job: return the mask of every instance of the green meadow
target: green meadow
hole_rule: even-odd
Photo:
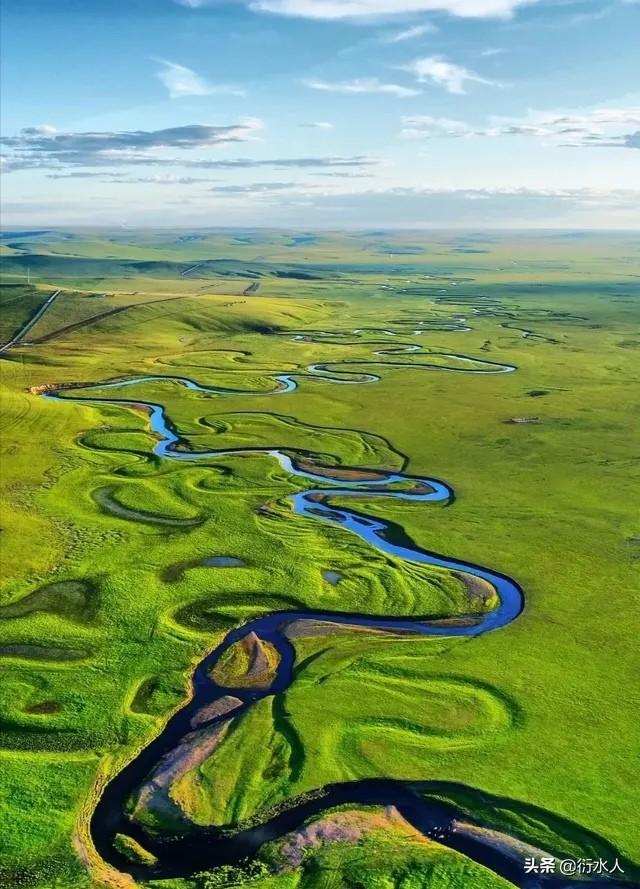
[[[0,785],[1,887],[206,889],[244,884],[268,889],[504,889],[511,883],[416,831],[393,810],[360,808],[324,813],[322,826],[265,846],[257,863],[177,879],[136,882],[103,863],[90,842],[89,818],[105,783],[154,738],[189,695],[193,668],[231,629],[272,611],[326,611],[459,620],[478,606],[464,574],[389,557],[345,530],[293,514],[288,497],[317,483],[293,476],[266,453],[227,453],[187,462],[158,457],[144,402],[162,405],[186,452],[281,449],[310,466],[366,471],[391,470],[443,480],[456,491],[452,505],[361,496],[358,511],[391,522],[421,548],[513,577],[524,590],[525,610],[510,626],[475,638],[429,638],[323,624],[292,636],[296,659],[292,686],[236,716],[216,750],[169,789],[176,813],[196,825],[244,826],[327,784],[382,777],[442,784],[433,794],[455,801],[477,821],[560,857],[618,858],[632,887],[640,877],[640,833],[637,829],[638,659],[639,466],[640,244],[633,236],[525,234],[508,237],[444,233],[112,232],[98,230],[3,237],[0,342],[8,342],[57,288],[62,292],[21,341],[0,355],[2,411],[2,584],[0,588]],[[193,391],[171,379],[153,379],[118,388],[86,386],[140,376],[188,378],[225,393]],[[247,669],[249,654],[235,651],[219,667],[230,684]],[[280,394],[277,375],[293,375],[298,389]],[[140,805],[138,823],[166,830]],[[61,385],[72,386],[55,401],[42,394]]]

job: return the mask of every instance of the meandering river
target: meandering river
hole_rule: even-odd
[[[323,621],[390,632],[452,637],[475,636],[507,627],[523,610],[523,593],[516,582],[498,572],[419,548],[396,525],[343,505],[344,498],[387,498],[424,503],[453,503],[454,491],[441,480],[416,477],[396,472],[370,471],[373,480],[344,480],[344,468],[318,467],[317,473],[299,466],[295,451],[255,447],[195,452],[181,450],[181,440],[161,404],[105,395],[75,397],[62,387],[44,392],[45,398],[146,409],[157,440],[153,452],[166,459],[192,462],[233,455],[269,455],[291,476],[314,482],[289,497],[293,513],[308,521],[318,521],[336,526],[395,558],[471,574],[489,583],[497,591],[498,603],[493,610],[468,614],[467,619],[435,620],[312,611],[286,611],[267,614],[229,632],[222,642],[200,662],[193,674],[191,700],[168,721],[162,732],[106,785],[92,815],[90,829],[95,848],[105,861],[139,879],[185,876],[219,865],[240,863],[255,855],[265,842],[301,828],[307,819],[339,804],[392,805],[423,834],[437,836],[439,843],[459,851],[524,889],[576,885],[561,877],[524,874],[522,847],[504,833],[476,831],[472,820],[454,805],[423,796],[446,785],[429,782],[404,782],[384,779],[359,781],[322,787],[312,798],[297,799],[262,824],[236,832],[193,826],[169,839],[151,835],[127,815],[128,800],[171,753],[193,730],[195,715],[231,693],[240,702],[233,719],[267,696],[283,693],[293,681],[295,651],[286,631],[292,622]],[[211,672],[228,648],[251,634],[276,648],[280,659],[274,676],[267,688],[229,688],[216,684]],[[275,390],[250,393],[204,386],[186,377],[140,376],[97,383],[82,389],[121,390],[142,383],[168,381],[211,396],[287,394],[297,389],[298,378],[306,376],[334,383],[369,383],[379,379],[375,374],[362,374],[359,379],[346,379],[325,364],[314,364],[304,373],[273,374]],[[133,837],[158,860],[153,866],[133,862],[113,845],[117,833]],[[432,365],[433,369],[472,373],[506,373],[515,367],[449,354],[446,358],[481,367],[447,367]],[[199,725],[214,727],[230,717],[221,714]],[[630,885],[591,881],[590,886]]]

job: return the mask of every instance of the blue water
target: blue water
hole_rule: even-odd
[[[443,637],[472,637],[507,626],[523,609],[523,594],[516,583],[500,573],[417,547],[392,523],[334,503],[335,498],[384,499],[443,505],[453,502],[455,492],[443,481],[375,468],[372,479],[345,480],[331,476],[331,467],[321,467],[322,473],[300,468],[294,451],[257,447],[189,452],[180,450],[181,438],[168,418],[163,405],[136,399],[74,396],[66,394],[46,393],[47,398],[88,404],[146,408],[155,440],[152,453],[164,459],[191,462],[236,455],[267,456],[277,461],[285,472],[315,485],[310,489],[306,487],[288,497],[294,514],[306,521],[319,521],[342,529],[398,560],[434,566],[470,574],[489,582],[497,592],[498,604],[492,611],[460,615],[451,621],[414,617],[392,617],[323,611],[285,611],[268,613],[230,631],[219,645],[200,661],[193,673],[191,699],[168,722],[160,734],[107,783],[95,807],[89,828],[97,852],[114,866],[139,876],[188,875],[213,865],[240,862],[254,855],[266,838],[280,836],[311,815],[344,801],[368,805],[393,803],[417,827],[427,833],[445,818],[452,827],[455,812],[437,801],[419,798],[408,785],[390,780],[352,782],[324,788],[324,796],[312,802],[300,802],[262,826],[245,831],[234,837],[219,829],[190,827],[184,836],[168,839],[150,835],[128,815],[128,801],[193,729],[193,719],[202,708],[231,693],[242,701],[233,718],[252,707],[258,700],[285,692],[295,679],[295,650],[287,635],[287,626],[295,621],[327,621],[391,632]],[[230,646],[252,632],[277,648],[281,660],[270,687],[259,690],[220,687],[212,678],[212,668]],[[275,374],[276,390],[242,393],[232,390],[203,386],[186,377],[141,376],[82,387],[86,389],[121,390],[142,383],[171,382],[210,396],[287,394],[296,390],[298,384],[293,374]],[[505,876],[516,872],[509,856],[471,838],[464,838],[448,827],[444,844],[460,850]],[[159,862],[152,867],[129,862],[114,844],[118,833],[130,834],[156,855]],[[328,383],[373,383],[379,378],[368,373],[356,381],[337,378],[320,363],[307,369]],[[469,372],[511,372],[511,365],[497,365],[497,370]],[[227,717],[212,718],[212,724]]]
[[[453,636],[473,636],[505,626],[518,616],[523,607],[523,597],[519,586],[509,578],[485,568],[422,550],[418,547],[396,543],[388,536],[390,523],[330,504],[330,499],[350,497],[384,498],[429,503],[446,503],[453,500],[454,491],[442,481],[375,469],[378,479],[344,482],[330,477],[331,467],[323,467],[323,474],[301,469],[290,454],[280,449],[260,448],[215,449],[198,452],[179,450],[180,438],[168,419],[164,407],[160,404],[135,400],[79,397],[47,394],[47,398],[126,407],[143,406],[148,410],[151,429],[157,437],[153,450],[155,455],[169,459],[190,462],[237,455],[265,455],[273,457],[288,474],[320,483],[322,487],[301,490],[289,497],[295,514],[337,526],[356,535],[379,550],[400,559],[467,573],[487,581],[495,587],[499,598],[499,607],[482,615],[471,625],[446,626],[392,618],[376,619],[375,626],[402,629],[410,627],[415,631],[432,635]],[[236,391],[204,386],[186,377],[140,376],[123,380],[95,384],[84,389],[118,389],[149,382],[170,381],[192,390],[218,396],[237,394]],[[295,390],[298,383],[289,375],[277,375],[275,379],[283,386],[271,393],[255,392],[246,394],[285,394]],[[404,490],[395,490],[391,487],[400,483],[412,486]],[[319,615],[315,613],[306,616],[317,620]],[[373,618],[365,617],[365,622],[371,622]],[[296,616],[304,620],[305,614]],[[356,617],[349,615],[350,622]]]

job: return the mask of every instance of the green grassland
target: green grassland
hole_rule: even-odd
[[[122,884],[99,868],[87,840],[87,819],[101,783],[151,740],[185,698],[194,665],[234,627],[268,611],[307,609],[445,618],[467,612],[469,591],[460,575],[390,558],[341,530],[292,515],[286,497],[305,486],[266,455],[224,455],[186,464],[155,457],[146,413],[138,408],[73,402],[73,396],[162,403],[188,449],[281,448],[317,465],[393,469],[444,480],[455,488],[456,502],[449,506],[361,497],[359,510],[397,523],[420,547],[491,568],[517,579],[525,591],[526,611],[508,628],[473,639],[427,639],[346,629],[295,638],[297,673],[290,690],[240,715],[215,753],[173,790],[182,810],[197,824],[242,823],[326,783],[381,776],[464,784],[484,793],[460,801],[492,826],[507,826],[561,855],[614,849],[629,868],[640,860],[634,751],[638,749],[637,690],[638,429],[640,329],[639,245],[632,238],[492,237],[386,233],[344,234],[93,232],[5,236],[2,341],[8,340],[57,287],[63,290],[51,309],[2,360],[2,586],[0,590],[0,802],[4,848],[0,886],[72,889]],[[375,825],[360,838],[327,841],[308,849],[302,865],[274,873],[231,874],[155,883],[167,889],[201,889],[246,881],[262,889],[393,889],[498,889],[508,884],[466,858],[408,833],[405,825]],[[141,375],[186,377],[233,392],[223,396],[194,392],[170,381],[145,382],[122,389],[74,389],[64,401],[48,400],[29,390],[60,383],[85,384]],[[447,371],[461,365],[451,354],[518,366],[516,373],[488,375]],[[343,386],[304,375],[313,362],[352,380],[373,372],[380,382]],[[297,392],[273,396],[281,373],[299,374]],[[415,326],[465,316],[469,332]],[[373,355],[401,344],[420,344],[421,352]],[[205,564],[215,556],[238,560],[233,566]],[[280,861],[281,850],[269,848],[263,860]]]

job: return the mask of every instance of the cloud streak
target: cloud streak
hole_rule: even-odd
[[[368,77],[342,81],[329,81],[318,79],[308,79],[303,81],[304,85],[311,89],[327,92],[350,94],[387,94],[402,98],[420,95],[419,90],[394,83],[384,82],[375,77]]]
[[[144,167],[170,168],[175,167],[203,170],[230,170],[260,168],[289,169],[354,169],[377,166],[379,160],[365,155],[218,159],[207,155],[222,145],[255,141],[262,125],[259,120],[251,119],[230,126],[217,126],[194,124],[152,131],[89,132],[74,133],[60,132],[49,126],[25,128],[16,135],[0,137],[7,152],[2,158],[4,172],[40,169],[64,176],[65,172],[78,178],[83,175],[78,168],[104,170],[111,168]]]
[[[129,163],[163,162],[158,152],[168,149],[184,151],[213,149],[221,145],[254,141],[263,124],[257,119],[249,119],[229,126],[219,126],[195,124],[156,130],[147,130],[104,132],[82,132],[76,133],[59,131],[49,126],[25,128],[15,136],[1,136],[0,141],[10,152],[5,157],[5,166],[9,170],[44,167],[87,166],[111,166]]]
[[[495,118],[486,126],[475,127],[463,121],[427,116],[407,116],[402,119],[403,127],[402,132],[403,138],[418,139],[486,137],[495,138],[516,136],[534,138],[564,147],[584,148],[593,147],[639,148],[638,130],[632,129],[640,126],[640,108],[605,108],[582,112],[531,112],[525,119],[507,120]]]
[[[419,82],[440,86],[452,94],[465,94],[466,83],[476,83],[488,86],[499,86],[497,82],[483,77],[461,65],[450,62],[440,56],[431,56],[417,59],[402,68],[413,74]]]
[[[426,34],[436,32],[437,28],[432,23],[426,23],[413,26],[392,34],[386,38],[386,42],[390,44],[396,44],[416,39]]]
[[[177,98],[223,94],[242,96],[246,95],[246,90],[230,84],[213,84],[188,67],[163,59],[155,59],[162,67],[156,72],[156,76],[166,88],[171,98]]]
[[[307,186],[295,181],[273,181],[269,182],[258,182],[242,184],[233,184],[216,186],[210,189],[211,192],[221,195],[234,196],[268,196],[279,193],[290,191],[294,191],[305,192],[318,186],[311,185]]]
[[[249,8],[255,11],[320,20],[331,20],[368,19],[423,12],[444,12],[453,16],[471,18],[508,18],[520,7],[534,4],[540,0],[249,0]],[[182,0],[183,5],[196,6],[207,5],[207,0]]]
[[[179,186],[218,182],[219,180],[209,177],[177,176],[130,176],[117,173],[110,173],[106,171],[95,172],[87,171],[76,171],[69,173],[54,173],[46,174],[46,178],[54,180],[87,179],[105,183],[134,184],[151,184],[156,185]]]

